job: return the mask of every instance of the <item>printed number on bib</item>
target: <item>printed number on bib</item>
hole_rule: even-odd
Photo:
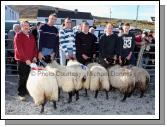
[[[124,40],[123,48],[131,48],[131,40]]]

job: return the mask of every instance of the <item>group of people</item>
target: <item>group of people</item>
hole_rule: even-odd
[[[21,30],[17,32],[14,38],[14,58],[18,61],[19,81],[18,94],[21,100],[25,100],[25,95],[28,94],[26,87],[26,83],[31,69],[32,65],[38,61],[43,60],[48,63],[50,62],[47,59],[49,55],[50,60],[53,60],[58,57],[59,53],[60,61],[60,65],[66,66],[67,60],[76,60],[85,65],[86,65],[96,58],[96,45],[97,39],[95,35],[88,31],[93,31],[93,28],[89,29],[89,25],[86,21],[81,24],[81,28],[76,31],[72,28],[72,22],[70,18],[65,18],[63,26],[59,31],[54,25],[57,19],[57,14],[50,14],[48,20],[47,24],[40,25],[37,31],[30,32],[30,25],[28,21],[24,21],[20,24]],[[112,65],[114,61],[119,60],[117,61],[121,64],[125,58],[128,61],[130,61],[132,57],[135,44],[135,36],[129,33],[130,25],[129,23],[125,23],[123,27],[123,33],[119,36],[111,31],[113,27],[110,23],[106,25],[105,32],[99,39],[99,63],[107,68]]]

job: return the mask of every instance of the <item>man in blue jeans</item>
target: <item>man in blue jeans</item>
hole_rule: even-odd
[[[58,52],[59,42],[58,34],[58,30],[54,25],[57,19],[57,15],[55,14],[51,14],[48,19],[48,23],[47,23],[42,26],[41,27],[39,31],[39,38],[38,42],[39,40],[38,46],[39,52],[38,56],[39,60],[43,60],[42,59],[46,60],[45,62],[49,63],[51,59],[52,60],[53,60],[55,56],[56,56]],[[46,58],[48,55],[50,59],[48,62],[46,59]]]

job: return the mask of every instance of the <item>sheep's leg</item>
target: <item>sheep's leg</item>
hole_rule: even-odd
[[[112,86],[110,86],[109,89],[110,92],[112,90]]]
[[[87,89],[85,89],[85,97],[87,97],[88,96],[87,91]]]
[[[95,93],[95,98],[97,98],[98,94],[98,90],[96,90]]]
[[[56,101],[53,101],[53,106],[55,110],[57,107],[56,105]]]
[[[69,98],[68,103],[72,102],[72,92],[67,93],[69,94]]]
[[[41,106],[42,106],[41,109],[40,113],[42,114],[44,111],[44,107],[46,103],[45,101]]]
[[[106,98],[108,101],[109,96],[108,98],[108,92],[109,91],[105,90],[106,94]]]
[[[79,91],[75,91],[76,95],[76,102],[79,98]]]
[[[124,93],[124,96],[122,100],[120,101],[124,102],[125,101],[127,97],[127,93]]]
[[[76,92],[76,90],[72,91],[72,96],[74,96]]]
[[[58,102],[60,99],[60,90],[62,89],[58,88]]]
[[[144,95],[144,91],[141,91],[140,97],[141,99]]]
[[[127,97],[131,97],[131,96],[133,92],[130,92]]]

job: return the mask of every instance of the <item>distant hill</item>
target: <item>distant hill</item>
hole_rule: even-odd
[[[49,10],[56,10],[56,9],[60,10],[64,10],[65,11],[66,10],[67,12],[67,10],[67,9],[58,8],[50,6],[38,5],[9,5],[10,7],[19,12],[21,20],[22,19],[36,19],[37,17],[38,8],[39,9],[41,9],[46,10],[44,9]],[[72,10],[68,10],[69,12],[70,11]]]
[[[95,25],[101,25],[105,26],[107,24],[105,23],[110,23],[114,25],[115,26],[116,26],[120,23],[126,23],[126,22],[130,23],[131,26],[135,27],[136,25],[136,20],[124,19],[111,18],[111,21],[110,18],[95,16],[93,16],[95,20]],[[138,20],[137,23],[137,28],[142,29],[142,30],[147,29],[154,30],[155,28],[155,26],[153,22],[149,22],[144,20]]]
[[[19,12],[20,16],[20,20],[26,19],[29,20],[34,20],[38,17],[37,16],[38,9],[49,10],[54,10],[69,11],[73,11],[71,10],[64,9],[62,8],[58,8],[50,6],[40,5],[9,5],[10,7]],[[138,21],[138,28],[143,29],[154,29],[154,23],[153,23],[146,21]],[[108,22],[110,22],[110,18],[95,16],[93,16],[96,21],[98,21],[94,24],[97,25],[104,25]],[[111,23],[115,25],[116,25],[121,22],[128,22],[133,26],[135,26],[135,20],[121,19],[111,18]]]

